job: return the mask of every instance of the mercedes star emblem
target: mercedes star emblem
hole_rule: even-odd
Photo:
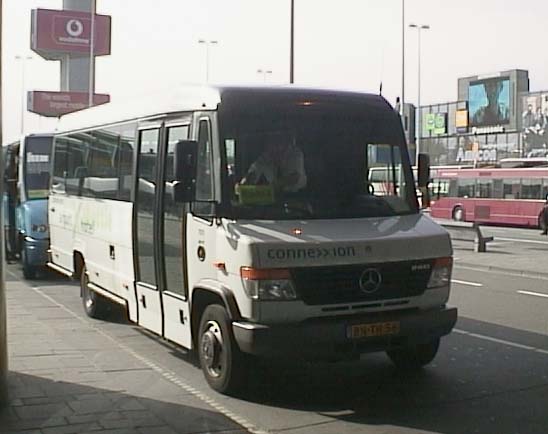
[[[368,293],[373,293],[379,289],[382,281],[381,275],[378,270],[373,268],[366,269],[361,275],[359,282],[360,288],[363,292]]]

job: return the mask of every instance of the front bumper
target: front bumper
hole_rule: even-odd
[[[23,241],[22,249],[26,249],[26,256],[28,265],[33,266],[45,266],[48,261],[48,256],[47,252],[49,247],[49,239],[37,239],[26,236]]]
[[[307,359],[338,359],[351,358],[363,353],[388,350],[409,345],[428,342],[450,333],[457,320],[457,308],[442,307],[438,309],[402,311],[363,314],[344,317],[318,318],[288,325],[265,325],[243,322],[233,322],[233,330],[236,341],[243,352],[270,357],[283,357],[290,356]],[[353,325],[384,323],[395,321],[399,323],[399,332],[394,335],[370,337],[355,339],[348,337],[348,329]]]

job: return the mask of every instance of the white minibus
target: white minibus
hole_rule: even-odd
[[[447,306],[452,268],[452,246],[447,232],[419,211],[412,171],[399,116],[381,96],[353,92],[292,87],[181,87],[124,105],[113,103],[64,117],[55,137],[49,203],[50,267],[80,280],[84,309],[90,317],[102,317],[113,302],[125,306],[130,320],[170,341],[196,351],[209,386],[228,394],[245,384],[254,357],[279,357],[299,360],[348,359],[367,352],[384,351],[399,368],[420,368],[436,357],[441,337],[449,333],[456,322],[457,310]],[[393,177],[380,191],[370,182],[369,170],[379,166]],[[418,169],[426,184],[428,166]]]

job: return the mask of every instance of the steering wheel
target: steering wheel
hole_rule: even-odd
[[[311,210],[309,206],[303,205],[305,206],[300,206],[290,203],[284,202],[283,207],[285,213],[290,213],[295,214],[299,217],[310,217],[313,215],[313,211]]]
[[[375,189],[372,183],[367,183],[367,188],[368,192],[370,195],[374,195],[375,191]]]

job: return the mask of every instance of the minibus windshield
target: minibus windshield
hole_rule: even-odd
[[[304,110],[300,112],[283,111],[279,108],[271,113],[220,113],[219,118],[224,165],[224,197],[232,218],[253,219],[331,219],[396,216],[417,212],[417,203],[409,160],[403,144],[395,134],[383,134],[383,128],[401,128],[396,124],[342,110]]]
[[[49,183],[50,160],[52,141],[52,137],[27,137],[25,147],[24,176],[27,199],[40,199],[47,198]]]

